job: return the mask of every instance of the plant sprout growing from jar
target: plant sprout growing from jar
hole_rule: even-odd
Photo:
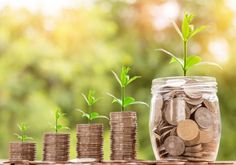
[[[183,45],[183,58],[180,58],[168,51],[164,49],[156,49],[159,51],[163,52],[168,55],[172,57],[170,63],[178,63],[181,67],[183,71],[184,76],[186,76],[189,69],[193,67],[193,66],[204,65],[204,64],[216,66],[221,69],[223,68],[217,64],[213,62],[202,61],[201,57],[200,57],[196,55],[188,55],[188,43],[190,39],[200,32],[206,28],[204,25],[197,28],[194,28],[194,25],[192,24],[191,23],[194,17],[194,15],[190,13],[185,12],[181,27],[181,31],[177,24],[173,21],[172,22],[173,25],[175,29],[179,35],[182,41]]]

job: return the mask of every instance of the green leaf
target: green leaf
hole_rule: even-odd
[[[81,112],[82,114],[86,114],[85,113],[84,111],[80,109],[76,109],[76,111]]]
[[[164,49],[155,49],[158,51],[164,52],[166,54],[170,56],[176,60],[176,62],[177,62],[181,65],[182,69],[184,67],[183,60],[175,56],[175,55]]]
[[[193,14],[185,12],[184,15],[184,16],[182,24],[182,34],[184,41],[187,41],[189,38],[193,30],[193,25],[191,25],[191,21],[193,20],[194,16]]]
[[[127,85],[139,78],[141,78],[141,76],[135,76],[130,79],[128,81]]]
[[[25,141],[29,140],[33,140],[33,138],[28,136],[25,136],[24,139]]]
[[[171,21],[175,29],[183,41],[183,36],[177,24],[173,21]]]
[[[99,113],[95,112],[91,112],[89,116],[91,117],[88,119],[93,120],[97,118],[98,115],[99,117]]]
[[[124,100],[123,107],[127,107],[128,106],[132,104],[130,103],[132,103],[136,100],[134,98],[130,97],[125,97]]]
[[[82,118],[84,118],[84,117],[89,119],[90,117],[90,115],[86,113],[82,110],[80,109],[76,109],[77,111],[82,113]]]
[[[16,135],[19,140],[22,140],[22,136],[16,133],[13,135]]]
[[[123,66],[120,74],[120,78],[122,86],[120,87],[126,87],[128,84],[129,77],[128,73],[130,69],[129,67]]]
[[[222,70],[224,69],[218,64],[213,62],[204,61],[202,62],[201,62],[195,65],[198,65],[196,66],[207,65],[211,65],[216,67]]]
[[[107,116],[101,115],[100,115],[95,118],[99,119],[97,118],[101,118],[104,119],[102,118],[109,120],[110,120]]]
[[[87,104],[89,105],[89,101],[87,97],[83,92],[82,95]]]
[[[112,72],[117,81],[120,85],[121,87],[122,85],[121,80],[119,78],[117,74],[113,71]]]
[[[202,58],[201,60],[201,57],[192,55],[193,56],[188,56],[186,60],[186,68],[185,69],[187,70],[193,66],[201,62]]]
[[[122,106],[122,100],[121,100],[117,98],[113,95],[109,93],[106,94],[110,96],[113,98],[112,104],[113,103],[117,103]]]
[[[204,26],[201,26],[195,29],[191,34],[189,38],[189,39],[196,35],[197,34],[202,31],[207,27],[203,25]]]
[[[28,126],[24,123],[21,123],[17,125],[17,126],[21,132],[24,132],[28,130]]]
[[[174,58],[172,57],[169,63],[171,64],[172,63],[178,63],[178,61]],[[185,63],[184,62],[181,58],[177,58],[179,59],[180,62],[181,60],[181,63]]]
[[[144,105],[148,107],[150,106],[146,103],[141,101],[135,101],[129,104],[132,105]]]

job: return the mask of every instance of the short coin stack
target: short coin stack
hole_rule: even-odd
[[[136,139],[137,119],[136,112],[111,112],[110,115],[111,138],[111,160],[132,160],[136,158]]]
[[[155,118],[152,130],[154,134],[156,145],[157,146],[160,158],[171,159],[181,159],[195,161],[214,161],[216,157],[218,149],[220,137],[220,126],[219,109],[217,97],[213,89],[213,92],[205,91],[210,89],[208,88],[199,86],[197,81],[189,80],[187,77],[185,81],[179,81],[172,86],[171,84],[161,87],[160,92],[156,97],[153,106]],[[198,88],[194,88],[195,85],[198,85]]]
[[[61,162],[65,162],[69,160],[69,156],[70,138],[70,134],[64,133],[48,133],[44,135],[44,147],[43,160],[46,161]]]
[[[9,149],[10,151],[10,160],[26,160],[33,161],[35,160],[36,144],[34,143],[25,142],[21,143],[20,142],[16,142],[14,143],[10,143]]]
[[[99,161],[103,159],[103,125],[101,124],[77,124],[77,158],[93,158]]]

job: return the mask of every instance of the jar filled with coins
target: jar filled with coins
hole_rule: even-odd
[[[193,77],[171,77],[154,79],[152,85],[152,94],[150,118],[150,135],[153,149],[156,159],[173,160],[207,161],[212,161],[216,160],[220,141],[221,131],[220,113],[218,99],[216,94],[217,90],[217,84],[215,78],[211,77],[199,77],[195,76]]]

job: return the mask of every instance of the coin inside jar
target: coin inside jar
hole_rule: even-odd
[[[186,120],[180,121],[177,126],[177,134],[182,140],[187,141],[191,141],[197,138],[199,134],[199,130],[198,126],[193,120],[187,119]]]
[[[169,101],[165,110],[165,118],[169,124],[173,125],[177,125],[179,121],[186,119],[186,115],[185,108],[186,104],[184,100],[181,98],[174,98]]]
[[[184,150],[185,150],[185,146],[183,140],[182,141],[179,137],[175,136],[170,136],[165,140],[164,145],[166,150],[170,155],[177,156],[183,154]]]
[[[194,118],[197,123],[200,127],[204,129],[212,127],[213,123],[213,116],[211,111],[206,108],[202,107],[201,107],[197,109],[195,113]]]

